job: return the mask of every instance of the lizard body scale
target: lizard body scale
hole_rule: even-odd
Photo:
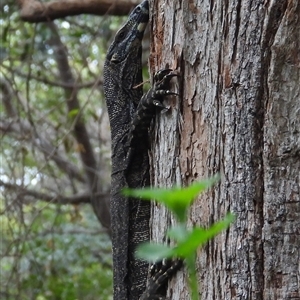
[[[176,94],[166,89],[172,77],[178,75],[170,73],[172,70],[168,69],[157,73],[155,85],[143,96],[142,86],[138,85],[142,82],[142,66],[141,62],[142,52],[141,44],[145,28],[149,18],[149,3],[145,0],[132,11],[127,21],[117,33],[107,53],[104,68],[104,91],[109,117],[111,129],[112,151],[111,200],[110,204],[112,231],[114,299],[118,300],[159,299],[150,292],[145,292],[148,272],[148,263],[134,257],[136,247],[139,243],[150,240],[150,202],[137,199],[127,198],[120,193],[124,187],[137,188],[149,186],[150,182],[148,150],[148,129],[157,107],[163,107],[162,101],[164,96]]]

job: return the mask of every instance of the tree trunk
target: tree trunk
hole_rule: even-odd
[[[157,117],[152,151],[153,185],[159,186],[185,185],[220,172],[222,179],[219,185],[197,198],[189,213],[189,224],[206,226],[224,217],[229,210],[238,217],[228,231],[221,234],[198,251],[197,265],[201,299],[300,299],[300,69],[300,1],[294,0],[253,1],[248,0],[218,1],[177,1],[155,0],[151,6],[152,44],[149,68],[154,72],[167,66],[179,70],[181,77],[172,89],[180,93],[180,97],[169,97],[168,104],[172,107],[168,112]],[[173,220],[167,211],[158,204],[153,204],[152,240],[163,241],[165,230]],[[168,296],[172,299],[189,299],[185,270],[175,277],[169,285]]]

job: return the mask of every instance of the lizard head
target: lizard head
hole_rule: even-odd
[[[149,18],[149,7],[148,0],[146,0],[137,6],[136,6],[129,16],[127,21],[117,33],[108,51],[107,56],[107,60],[114,64],[122,63],[130,54],[133,58],[135,52],[138,55],[139,50],[146,26],[148,22]]]

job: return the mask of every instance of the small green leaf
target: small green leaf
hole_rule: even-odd
[[[181,225],[175,226],[170,228],[167,233],[167,237],[176,241],[176,242],[180,242],[185,241],[186,238],[189,233],[187,230],[185,225],[183,224],[179,224]]]
[[[185,241],[178,243],[177,247],[174,250],[174,254],[179,257],[185,258],[191,255],[196,251],[198,247],[204,245],[207,241],[211,239],[223,230],[227,229],[232,222],[233,222],[235,218],[233,214],[228,214],[223,220],[213,224],[210,228],[206,229],[199,227],[195,227],[186,237]]]
[[[163,188],[159,188],[149,189],[151,188],[143,189],[124,189],[122,193],[126,196],[141,198],[147,200],[154,199],[168,207],[176,216],[180,222],[185,222],[187,210],[197,195],[210,187],[214,184],[219,180],[219,176],[216,176],[209,179],[207,179],[194,183],[188,187],[184,188],[177,187],[169,189]]]
[[[68,114],[69,119],[70,118],[74,118],[78,115],[79,111],[79,109],[75,109],[71,110]]]
[[[174,256],[173,251],[173,249],[168,246],[163,244],[143,243],[144,244],[140,244],[137,248],[136,256],[139,258],[149,261],[159,261],[165,258],[170,258]]]

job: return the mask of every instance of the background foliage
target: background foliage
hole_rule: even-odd
[[[2,237],[1,242],[1,299],[71,299],[97,299],[100,294],[101,299],[110,299],[111,291],[111,259],[110,255],[111,247],[108,237],[99,230],[98,222],[90,209],[80,209],[80,213],[67,206],[62,207],[58,205],[38,203],[34,206],[28,205],[23,206],[23,222],[18,219],[18,215],[7,214],[1,216]]]
[[[0,142],[1,146],[0,168],[1,242],[1,299],[109,299],[112,292],[111,247],[105,221],[107,210],[101,215],[96,208],[101,207],[109,195],[110,158],[110,135],[102,89],[102,67],[109,42],[124,19],[115,17],[82,15],[44,23],[30,24],[20,20],[15,1],[2,1],[0,21],[1,31],[0,60],[1,76],[0,80],[1,94]],[[76,132],[77,121],[86,130],[85,134]],[[85,141],[91,144],[92,153],[87,153]],[[92,155],[94,159],[94,163],[87,165]],[[94,202],[91,208],[92,197]]]

